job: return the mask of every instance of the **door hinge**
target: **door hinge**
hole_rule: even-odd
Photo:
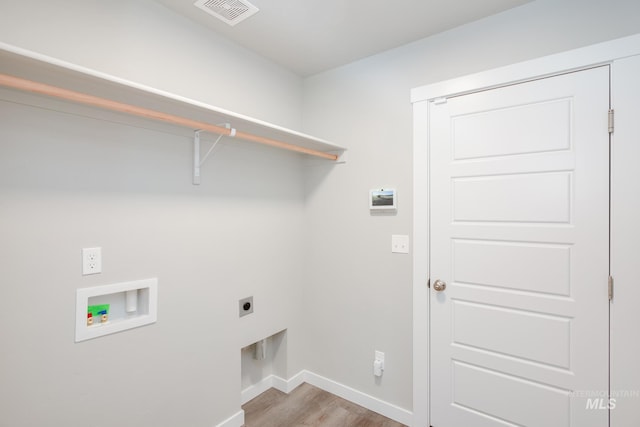
[[[614,111],[613,109],[609,109],[608,114],[608,131],[610,134],[614,132]]]
[[[614,277],[610,276],[608,278],[608,297],[609,301],[612,301],[613,297],[613,287],[614,285],[613,278]]]

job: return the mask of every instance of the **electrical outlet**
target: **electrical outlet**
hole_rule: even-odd
[[[83,260],[82,269],[82,274],[87,275],[101,273],[102,266],[101,257],[101,250],[100,246],[95,248],[82,248],[82,262]]]
[[[249,314],[253,313],[253,298],[251,295],[250,297],[244,298],[240,300],[239,301],[239,317],[242,317]]]
[[[384,360],[385,356],[383,352],[379,351],[375,351],[374,356],[373,372],[374,376],[378,377],[382,376],[383,372],[385,368],[385,364]]]

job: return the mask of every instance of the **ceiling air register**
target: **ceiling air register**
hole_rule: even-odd
[[[247,1],[233,0],[198,0],[193,4],[197,7],[212,15],[226,23],[233,26],[253,15],[259,11],[257,7]]]

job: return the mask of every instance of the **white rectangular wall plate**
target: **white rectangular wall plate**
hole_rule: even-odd
[[[156,322],[157,318],[157,305],[158,301],[157,278],[147,279],[86,288],[76,289],[76,328],[75,341],[78,342],[138,327]],[[87,313],[90,305],[103,305],[109,304],[108,320],[101,322],[96,321],[89,325]],[[131,303],[131,299],[127,300],[127,292],[136,291],[137,306],[135,311],[127,311],[127,302]]]
[[[391,252],[394,253],[402,253],[409,254],[409,235],[392,235],[392,239]]]
[[[96,247],[92,248],[82,248],[82,258],[83,262],[82,267],[82,275],[88,275],[101,273],[102,266],[101,257],[101,247]]]

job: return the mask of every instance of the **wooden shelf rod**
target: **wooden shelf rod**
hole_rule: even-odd
[[[232,132],[235,132],[235,137],[245,140],[322,158],[335,161],[338,159],[338,155],[298,146],[277,140],[206,123],[164,113],[102,98],[53,86],[40,83],[0,73],[0,85],[11,88],[38,94],[62,99],[82,104],[168,123],[197,130],[201,130],[225,136],[232,136]]]

